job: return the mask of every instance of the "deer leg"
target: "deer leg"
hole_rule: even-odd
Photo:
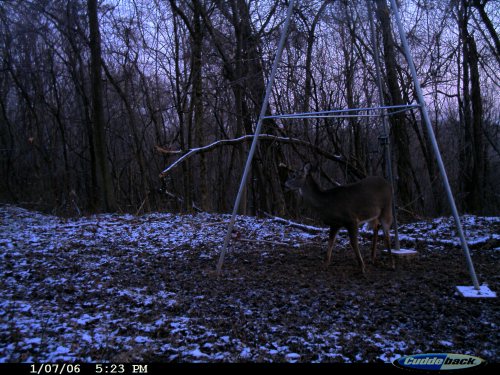
[[[395,262],[394,258],[392,254],[391,247],[389,231],[390,229],[390,225],[389,225],[383,221],[382,222],[382,226],[384,235],[384,239],[385,245],[388,250],[392,269],[395,269]]]
[[[330,227],[329,236],[328,246],[327,257],[325,261],[325,265],[327,266],[329,265],[331,261],[331,257],[333,249],[335,242],[336,236],[339,229],[339,228],[334,227]]]
[[[377,220],[374,220],[372,223],[373,230],[372,247],[372,263],[375,264],[376,255],[376,251],[378,239],[379,224]]]
[[[350,244],[354,251],[363,274],[365,273],[365,267],[358,245],[358,229],[359,231],[357,224],[347,227],[350,239]]]

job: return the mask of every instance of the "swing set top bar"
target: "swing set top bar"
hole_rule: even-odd
[[[383,106],[360,108],[352,108],[329,110],[314,112],[309,112],[286,114],[280,114],[265,116],[262,119],[270,119],[313,118],[340,117],[349,117],[372,116],[380,117],[380,114],[372,114],[360,115],[359,112],[366,112],[384,110],[390,111],[391,110],[399,110],[394,112],[386,112],[387,115],[391,115],[415,108],[420,108],[420,104],[408,104],[406,105]]]

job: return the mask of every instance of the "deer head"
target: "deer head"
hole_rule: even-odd
[[[292,171],[289,177],[285,183],[285,186],[290,190],[294,191],[299,190],[305,186],[307,178],[310,174],[313,168],[310,163],[306,163],[302,168],[298,170]]]

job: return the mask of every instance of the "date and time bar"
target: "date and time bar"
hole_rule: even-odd
[[[0,366],[0,373],[7,373],[29,375],[95,375],[111,375],[148,374],[164,373],[161,364],[145,364],[123,363],[2,363]]]
[[[0,363],[0,374],[43,375],[129,375],[137,374],[160,375],[182,372],[192,372],[198,370],[204,370],[217,371],[217,375],[223,375],[227,369],[234,375],[234,366],[218,364],[211,363],[179,363],[171,362],[135,363],[62,363]]]
[[[148,374],[148,364],[122,364],[106,363],[84,364],[59,363],[47,364],[40,363],[38,364],[29,364],[30,369],[29,374],[36,375],[47,375],[52,374],[57,375],[86,374],[90,373],[95,374]]]

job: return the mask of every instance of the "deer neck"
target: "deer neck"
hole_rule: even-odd
[[[316,207],[321,207],[323,204],[323,196],[324,196],[323,192],[315,181],[311,176],[307,176],[306,181],[304,185],[300,190],[300,192],[303,197],[311,206]]]

